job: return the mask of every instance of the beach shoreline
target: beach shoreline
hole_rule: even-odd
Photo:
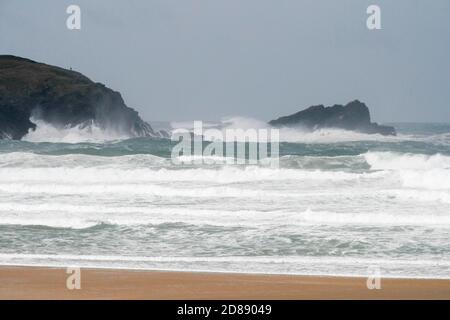
[[[268,299],[272,300],[331,299],[437,299],[450,300],[450,279],[428,279],[382,278],[380,283],[382,288],[369,290],[367,286],[367,278],[357,277],[292,275],[192,272],[138,270],[130,269],[105,269],[81,268],[80,289],[67,289],[68,278],[72,276],[65,268],[49,267],[0,266],[0,299],[24,299],[28,300],[41,299],[97,299],[180,300],[241,300],[250,299],[259,300]]]

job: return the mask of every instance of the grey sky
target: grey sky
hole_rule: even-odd
[[[93,0],[42,0],[38,1],[0,0],[0,53],[17,55],[79,71],[93,79],[121,92],[128,106],[137,109],[146,120],[215,120],[225,116],[241,115],[267,120],[295,112],[308,105],[344,103],[357,98],[367,103],[376,121],[450,121],[450,0],[340,0],[135,0],[131,1]],[[78,4],[82,10],[82,31],[69,31],[66,27],[66,9],[69,4]],[[382,30],[369,31],[366,27],[366,8],[371,4],[378,4],[382,11]]]

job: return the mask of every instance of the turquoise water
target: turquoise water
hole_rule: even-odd
[[[182,270],[343,275],[366,275],[368,268],[378,267],[385,276],[435,277],[450,278],[450,124],[394,124],[400,134],[396,137],[371,136],[344,132],[318,132],[311,134],[290,131],[281,133],[279,169],[261,165],[192,164],[176,165],[169,159],[174,142],[169,140],[141,138],[106,142],[57,143],[17,141],[0,141],[0,264],[83,266]]]

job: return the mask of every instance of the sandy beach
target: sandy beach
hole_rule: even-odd
[[[381,279],[381,290],[371,290],[367,289],[365,278],[305,276],[236,274],[122,270],[104,269],[81,269],[81,290],[68,290],[66,284],[68,276],[66,269],[58,268],[24,267],[0,267],[0,299],[185,299],[189,300],[194,299],[450,299],[450,280],[414,279]]]

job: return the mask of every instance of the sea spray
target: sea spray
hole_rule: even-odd
[[[104,129],[92,122],[81,124],[74,126],[69,126],[59,127],[41,120],[35,119],[29,119],[36,125],[36,129],[31,129],[22,139],[23,141],[36,142],[70,143],[89,142],[100,142],[128,139],[132,137],[120,133],[110,129]]]

